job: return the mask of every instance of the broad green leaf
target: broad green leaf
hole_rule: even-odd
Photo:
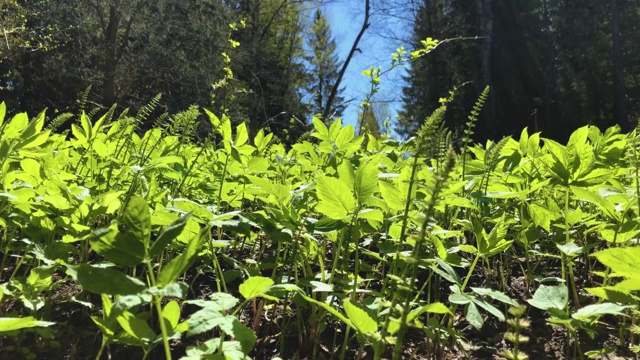
[[[328,135],[330,140],[336,140],[337,137],[342,127],[342,123],[341,119],[335,119],[331,124],[328,131]]]
[[[583,247],[579,246],[575,243],[573,242],[569,242],[571,243],[563,244],[556,244],[557,247],[561,252],[570,257],[574,257],[579,255],[582,253]]]
[[[386,203],[389,208],[396,211],[401,211],[405,209],[406,202],[404,198],[405,194],[401,194],[399,190],[392,183],[384,181],[379,181],[379,187],[382,197]]]
[[[32,317],[12,318],[4,317],[0,317],[0,333],[8,332],[27,328],[40,327],[47,327],[55,324],[54,322],[40,321]]]
[[[372,161],[364,165],[360,165],[357,170],[355,176],[355,193],[359,204],[363,204],[375,193],[378,188],[378,174],[379,172],[377,164],[373,161]]]
[[[320,201],[316,208],[316,210],[333,219],[344,219],[348,214],[352,213],[355,207],[355,201],[350,189],[341,180],[331,177],[323,176],[317,179],[317,184],[316,188],[318,197]]]
[[[80,123],[84,132],[84,134],[86,134],[88,140],[92,139],[93,138],[92,129],[93,128],[89,119],[83,110],[80,117]]]
[[[0,135],[2,135],[3,139],[14,139],[21,135],[24,129],[29,125],[29,121],[27,113],[17,113],[7,125],[5,125],[4,132]]]
[[[600,251],[592,255],[596,257],[600,262],[609,267],[615,274],[635,278],[640,279],[640,260],[640,247],[636,246],[628,246],[630,247],[618,248],[611,248]]]
[[[257,337],[253,330],[252,330],[240,322],[237,318],[230,316],[225,316],[222,320],[218,326],[228,335],[232,336],[240,343],[243,354],[247,354],[253,350],[257,339]]]
[[[137,294],[146,289],[145,284],[139,280],[128,276],[118,271],[106,268],[97,267],[86,264],[80,264],[78,265],[67,265],[67,274],[70,276],[87,291],[98,294],[124,295],[131,294]]]
[[[470,303],[473,301],[473,297],[470,296],[466,294],[456,293],[452,293],[454,294],[450,294],[448,298],[449,302],[454,303],[452,304],[465,305]]]
[[[425,312],[439,314],[452,314],[451,310],[447,306],[440,302],[435,302],[420,307],[411,311],[407,317],[407,321],[410,322],[412,321]]]
[[[557,309],[562,310],[568,305],[568,289],[566,285],[562,283],[555,285],[548,285],[542,284],[536,291],[532,299],[526,301],[532,306],[542,310]]]
[[[31,269],[29,276],[27,278],[26,283],[31,286],[38,292],[48,289],[52,282],[52,275],[56,270],[58,266],[42,266]]]
[[[249,136],[248,138],[248,133],[246,125],[246,123],[242,122],[236,129],[236,138],[234,142],[234,146],[239,147],[247,143]]]
[[[378,324],[367,312],[356,305],[352,303],[350,299],[344,299],[343,306],[347,315],[347,316],[359,332],[366,334],[370,333],[374,333],[378,331]]]
[[[481,299],[477,298],[473,298],[473,303],[481,307],[493,315],[501,321],[505,321],[505,317],[503,313],[498,309],[494,306],[487,302]]]
[[[615,209],[615,205],[608,201],[607,199],[596,193],[584,188],[575,186],[571,186],[570,189],[578,199],[578,200],[585,201],[596,204],[609,216],[614,219],[616,218]]]
[[[122,221],[126,227],[125,236],[132,235],[138,241],[144,244],[144,250],[148,249],[150,238],[151,225],[150,212],[149,208],[144,198],[137,196],[133,196],[127,205],[122,216]]]
[[[340,130],[340,131],[335,139],[335,144],[339,150],[343,151],[348,144],[354,139],[355,134],[355,130],[353,126],[352,125],[348,125],[344,127]]]
[[[480,330],[484,324],[484,320],[482,316],[473,302],[470,302],[465,309],[465,318],[476,330]]]
[[[193,235],[190,239],[188,244],[184,252],[170,261],[167,265],[164,266],[158,275],[157,280],[157,284],[159,287],[163,287],[175,282],[178,277],[184,272],[185,272],[194,260],[198,253],[202,244],[203,240],[208,232],[210,231],[209,228],[205,228],[197,235]]]
[[[254,276],[256,277],[251,277],[246,280],[240,285],[239,290],[240,294],[248,300],[257,297],[259,297],[268,292],[270,288],[274,283],[272,279],[260,276]]]
[[[587,320],[591,318],[598,317],[605,315],[625,315],[623,311],[633,306],[624,306],[612,303],[601,303],[599,304],[594,304],[583,307],[571,315],[574,319],[582,321]]]
[[[126,232],[119,232],[117,225],[112,225],[109,232],[97,234],[90,239],[91,248],[99,254],[111,261],[119,265],[128,266],[134,266],[140,264],[144,260],[145,254],[145,247],[143,242]]]
[[[544,229],[545,231],[550,232],[550,227],[551,221],[556,220],[558,216],[548,209],[540,205],[533,203],[529,204],[529,211],[532,219],[535,225],[540,227]]]
[[[347,225],[345,222],[338,220],[326,217],[325,217],[313,223],[313,232],[324,233],[331,232],[339,230],[343,228]]]
[[[358,218],[363,219],[372,220],[376,221],[381,222],[384,220],[384,215],[382,211],[377,209],[373,209],[367,208],[368,209],[363,209],[359,212],[358,213]]]
[[[312,292],[332,292],[333,290],[333,286],[319,281],[310,281],[310,283],[313,287]]]
[[[147,322],[137,317],[128,311],[124,311],[121,315],[117,317],[117,321],[123,329],[130,335],[136,339],[141,341],[146,344],[151,344],[155,340],[156,336],[155,332],[150,328]]]
[[[148,257],[150,259],[158,255],[176,238],[181,234],[186,225],[188,220],[191,216],[192,212],[190,212],[183,215],[175,221],[166,227],[162,231],[149,250]]]
[[[344,182],[349,188],[354,188],[356,179],[355,171],[351,163],[347,158],[338,166],[337,170],[339,177],[340,181]]]
[[[640,298],[637,297],[624,290],[619,290],[614,287],[606,287],[586,288],[585,290],[592,294],[601,298],[608,301],[621,303],[628,304],[636,304],[640,302]]]
[[[0,103],[0,127],[3,125],[6,113],[6,105],[4,101]]]
[[[181,310],[179,305],[176,300],[172,300],[163,307],[162,312],[162,318],[166,320],[170,326],[169,329],[175,329],[179,322],[180,314]]]
[[[328,140],[329,138],[329,131],[323,121],[316,117],[312,117],[312,122],[317,132],[317,134],[312,135],[322,140]]]
[[[45,113],[43,110],[38,116],[31,120],[26,128],[25,127],[20,136],[21,141],[19,147],[23,147],[27,144],[30,143],[32,138],[42,131],[45,119]]]
[[[305,295],[300,295],[308,302],[317,305],[321,307],[337,318],[345,324],[357,330],[351,321],[344,315],[339,311],[328,304],[324,302],[316,300],[312,298]]]
[[[475,293],[482,296],[487,296],[493,299],[501,302],[507,304],[515,306],[519,304],[517,302],[506,295],[499,291],[486,288],[471,287],[470,289]]]

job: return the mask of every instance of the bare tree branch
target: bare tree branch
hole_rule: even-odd
[[[322,117],[322,119],[326,121],[329,117],[331,111],[331,107],[338,90],[340,86],[341,81],[352,58],[356,50],[358,49],[358,45],[362,37],[369,26],[370,6],[370,0],[365,0],[365,14],[363,24],[361,29],[355,40],[342,68],[334,85],[327,101]]]

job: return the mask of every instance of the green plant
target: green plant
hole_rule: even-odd
[[[529,358],[528,355],[521,350],[521,346],[529,342],[529,337],[522,334],[522,332],[528,330],[530,326],[530,322],[522,318],[526,310],[526,306],[522,305],[517,305],[509,308],[508,311],[511,316],[507,321],[507,323],[509,330],[504,337],[507,341],[513,344],[513,350],[504,350],[499,354],[508,360],[525,360]]]

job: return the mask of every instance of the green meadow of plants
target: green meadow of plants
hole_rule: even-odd
[[[314,129],[288,149],[264,130],[251,137],[244,123],[234,128],[229,118],[206,112],[214,132],[207,138],[194,143],[194,130],[183,114],[159,119],[148,132],[137,132],[151,110],[145,107],[136,115],[91,112],[79,114],[68,131],[56,129],[66,118],[48,119],[44,112],[30,119],[24,112],[8,118],[4,103],[0,107],[0,287],[0,359],[65,359],[307,359],[598,358],[607,354],[631,357],[640,350],[636,339],[640,280],[640,220],[640,142],[635,131],[629,134],[587,126],[577,129],[565,145],[523,130],[518,138],[508,137],[482,145],[470,141],[484,97],[480,97],[461,139],[454,139],[443,123],[444,105],[430,116],[414,137],[405,142],[356,133],[354,127],[313,119]]]

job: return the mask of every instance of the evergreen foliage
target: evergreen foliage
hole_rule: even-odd
[[[309,83],[306,90],[313,96],[313,100],[311,104],[311,113],[316,116],[324,111],[329,96],[337,80],[341,63],[336,54],[336,42],[332,35],[331,30],[326,18],[318,7],[314,14],[307,41],[307,45],[310,50],[308,55],[304,57],[310,65]],[[332,114],[331,118],[342,117],[345,107],[343,92],[345,87],[338,89],[338,94],[334,99],[330,113]],[[331,119],[323,119],[327,122]]]

